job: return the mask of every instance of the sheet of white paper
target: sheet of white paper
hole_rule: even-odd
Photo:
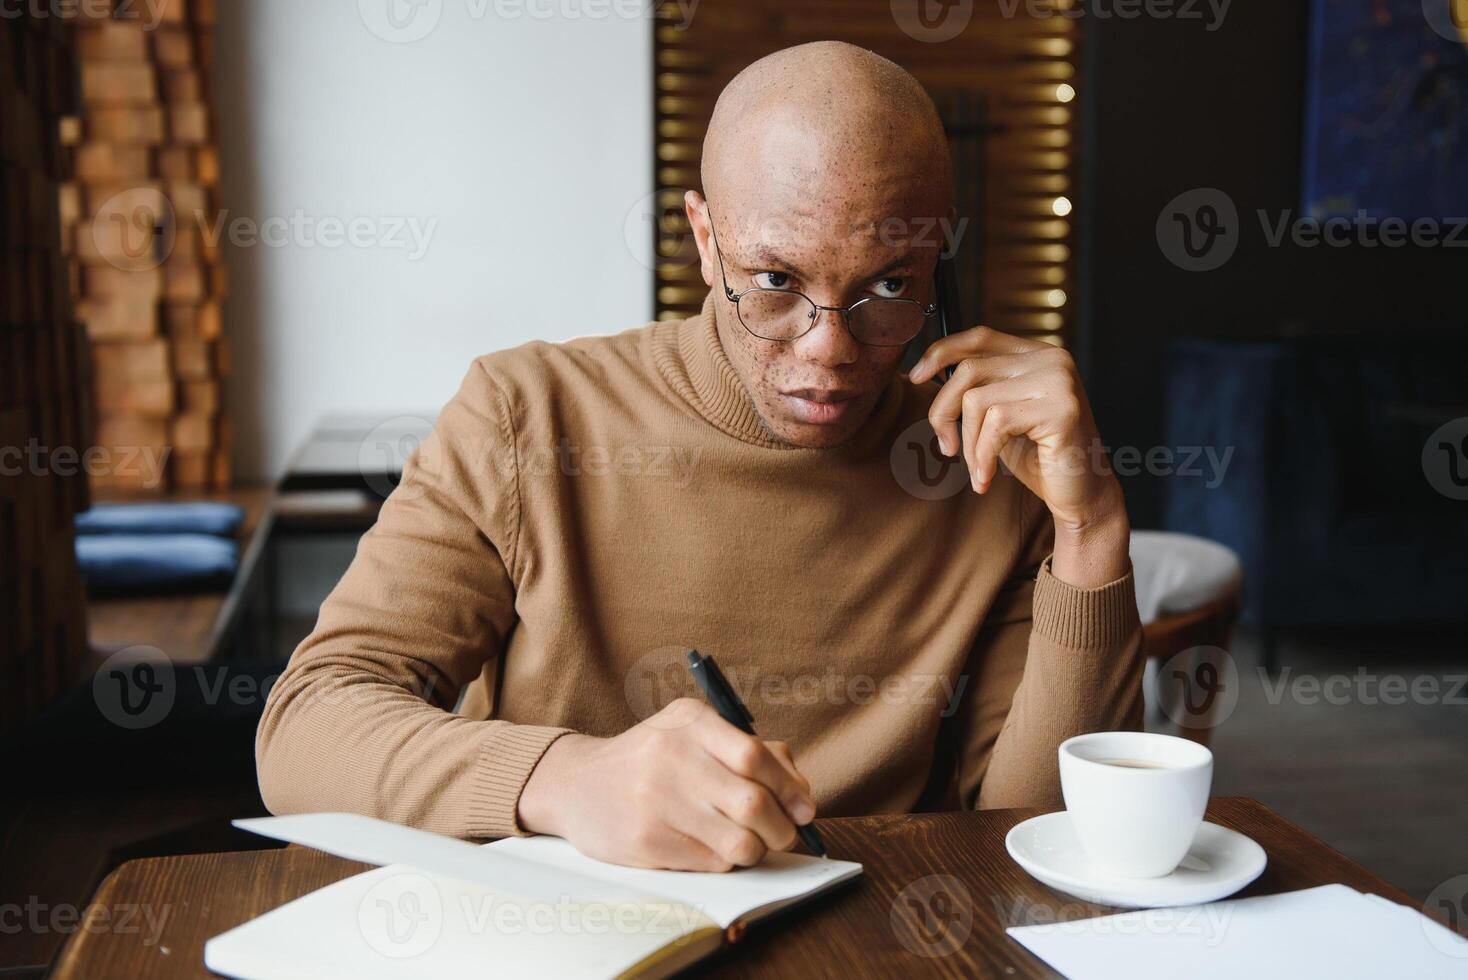
[[[803,897],[861,873],[861,864],[783,852],[770,852],[759,866],[722,873],[663,871],[633,868],[602,862],[582,854],[560,837],[507,838],[484,846],[484,850],[520,858],[539,867],[551,867],[601,881],[617,883],[638,892],[662,895],[696,908],[725,928],[745,913],[773,903]]]
[[[1342,980],[1358,978],[1411,977],[1415,980],[1468,977],[1468,943],[1413,909],[1337,884],[1298,891],[1182,908],[1142,910],[1109,916],[1012,927],[1007,933],[1070,980],[1173,980],[1180,975],[1195,980],[1319,976]]]

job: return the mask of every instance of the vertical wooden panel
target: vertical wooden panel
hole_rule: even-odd
[[[114,3],[111,18],[76,17],[71,23],[80,57],[82,102],[76,128],[77,185],[62,200],[74,223],[63,234],[76,264],[77,311],[97,349],[91,363],[99,449],[115,461],[139,448],[169,452],[165,483],[153,486],[154,473],[134,467],[102,467],[91,476],[96,488],[135,491],[205,488],[229,483],[228,436],[217,391],[224,382],[223,359],[207,356],[220,335],[219,310],[226,282],[217,252],[204,233],[218,214],[218,168],[212,108],[207,101],[213,6],[196,0],[132,0]],[[211,386],[208,399],[200,399],[200,382]],[[108,441],[134,438],[146,434],[147,443]],[[177,434],[186,434],[188,446],[174,444]]]
[[[72,111],[78,83],[70,36],[46,5],[17,5],[11,15],[0,18],[0,678],[0,727],[9,727],[37,712],[75,679],[85,652],[85,608],[74,548],[74,516],[90,499],[80,457],[90,435],[80,410],[87,400],[83,387],[86,354],[67,289],[67,262],[62,252],[61,189],[72,163],[62,139],[62,119]]]

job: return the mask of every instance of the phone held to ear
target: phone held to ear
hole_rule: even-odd
[[[935,283],[941,332],[942,337],[947,337],[964,329],[962,321],[956,273],[953,256],[940,254],[935,272]],[[953,367],[946,367],[943,374],[945,382],[952,377]]]

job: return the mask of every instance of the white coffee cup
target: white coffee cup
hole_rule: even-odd
[[[1101,875],[1134,878],[1154,878],[1171,874],[1186,854],[1200,826],[1209,797],[1213,764],[1212,752],[1200,744],[1174,736],[1137,732],[1102,732],[1071,737],[1059,746],[1059,767],[1063,797],[1077,835],[1094,869]]]

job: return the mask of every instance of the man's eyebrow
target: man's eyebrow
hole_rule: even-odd
[[[881,279],[895,272],[902,271],[914,264],[915,255],[909,251],[888,262],[877,271],[866,277],[870,280]]]
[[[762,269],[785,271],[799,275],[800,270],[798,265],[782,256],[774,247],[764,243],[753,246],[751,259],[755,267]],[[865,276],[863,280],[874,280],[882,278],[912,265],[915,259],[914,254],[910,251],[890,260],[877,270]]]
[[[762,243],[754,246],[751,258],[755,265],[763,269],[778,269],[795,273],[799,271],[797,265],[783,257],[775,248],[767,244]]]

